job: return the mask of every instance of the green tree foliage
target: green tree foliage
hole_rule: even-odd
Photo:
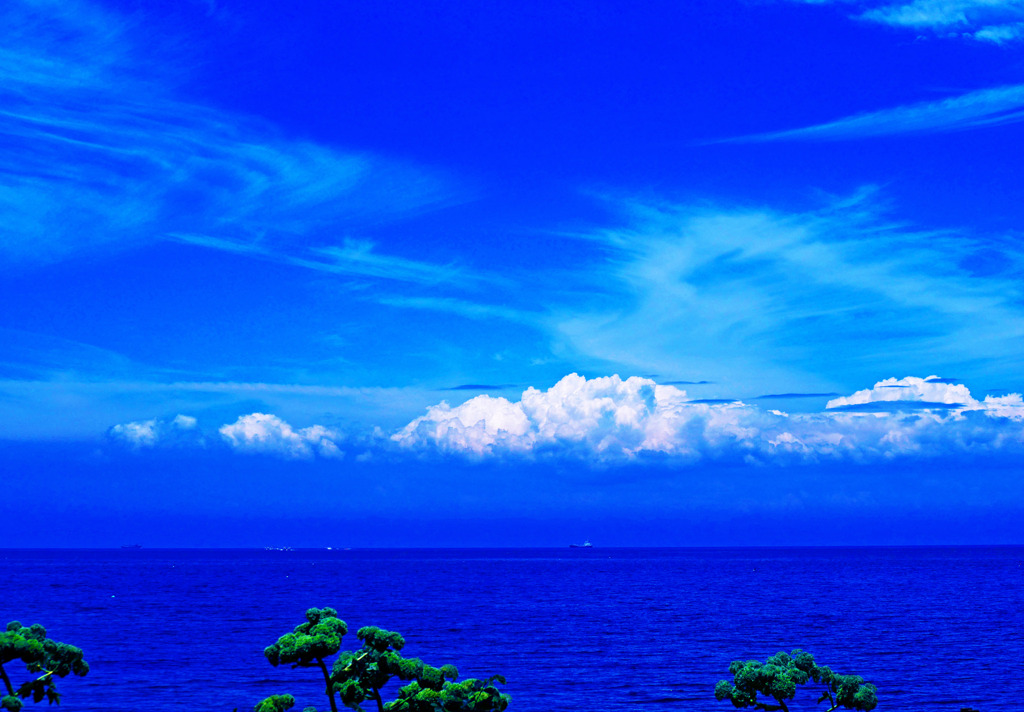
[[[322,672],[332,712],[337,712],[333,683],[325,659],[339,651],[342,637],[347,633],[347,624],[338,618],[336,610],[326,607],[322,609],[311,608],[306,611],[306,621],[295,628],[293,632],[281,636],[276,643],[266,648],[264,653],[269,662],[275,667],[282,663],[289,663],[296,667],[318,667]]]
[[[715,696],[718,701],[729,699],[736,708],[750,707],[766,711],[781,710],[785,712],[789,710],[786,701],[794,698],[797,686],[805,684],[811,680],[825,687],[817,703],[828,701],[828,712],[841,708],[866,711],[873,710],[877,705],[876,688],[858,675],[842,675],[835,673],[826,666],[818,666],[811,654],[798,649],[789,654],[779,652],[762,663],[756,660],[744,661],[733,661],[728,670],[734,676],[733,681],[721,680],[716,685]],[[775,702],[758,701],[758,694],[771,699]]]
[[[50,703],[60,703],[60,696],[54,680],[72,674],[83,676],[89,672],[89,665],[84,659],[82,650],[74,646],[61,643],[48,638],[46,629],[38,623],[27,627],[16,621],[7,624],[6,630],[0,634],[0,676],[7,693],[0,700],[0,709],[10,712],[18,712],[23,706],[23,699],[31,698],[35,703],[45,699]],[[26,667],[32,678],[15,688],[4,666],[19,659]]]
[[[456,682],[458,673],[453,665],[434,667],[417,658],[406,658],[399,655],[406,643],[400,634],[371,626],[360,628],[355,635],[362,644],[356,651],[339,653],[342,638],[348,629],[332,608],[313,609],[306,612],[307,621],[265,649],[265,656],[273,666],[290,663],[295,667],[317,667],[323,672],[331,712],[338,712],[337,699],[348,708],[362,712],[362,704],[371,700],[380,712],[500,712],[508,707],[509,696],[496,689],[495,682],[505,683],[500,675],[484,681],[473,679]],[[398,690],[398,698],[386,704],[383,699],[382,690],[393,678],[409,683]],[[289,696],[289,707],[274,707],[274,698],[268,698],[257,705],[256,712],[282,712],[295,703]],[[326,658],[339,652],[328,672]]]

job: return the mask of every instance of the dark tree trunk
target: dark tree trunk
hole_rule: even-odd
[[[11,681],[3,667],[0,663],[0,679],[2,679],[6,688],[8,695],[13,696],[15,693]]]
[[[323,659],[317,658],[325,680],[326,692],[330,702],[331,712],[339,712],[335,700],[333,687],[330,679],[330,675]]]

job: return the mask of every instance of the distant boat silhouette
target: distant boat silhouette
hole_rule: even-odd
[[[585,540],[583,544],[570,544],[569,547],[572,548],[592,548],[593,546],[589,540]]]
[[[130,544],[126,545],[121,545],[122,550],[123,549],[141,549],[143,545],[137,544]]]

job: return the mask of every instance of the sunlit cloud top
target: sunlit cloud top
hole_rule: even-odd
[[[530,387],[516,401],[482,393],[454,407],[443,401],[386,438],[383,433],[345,433],[317,424],[296,428],[272,414],[251,413],[219,428],[219,445],[236,452],[292,459],[342,458],[345,449],[357,448],[360,458],[375,454],[389,458],[460,456],[472,461],[527,458],[607,465],[665,460],[688,466],[707,461],[754,465],[954,456],[970,453],[1018,453],[1024,446],[1024,402],[1019,393],[976,400],[964,385],[944,383],[939,377],[888,379],[855,394],[830,400],[825,412],[794,414],[737,401],[713,401],[691,398],[684,390],[639,377],[584,377],[572,373],[545,391]],[[201,438],[194,419],[180,414],[171,420],[154,419],[115,425],[108,432],[109,439],[134,451],[186,444],[201,446],[218,438]]]
[[[637,377],[622,380],[618,376],[588,379],[571,373],[545,392],[530,387],[518,402],[482,394],[454,408],[442,401],[391,437],[401,448],[463,454],[474,459],[507,456],[575,457],[600,462],[621,462],[658,455],[692,463],[708,459],[759,463],[845,459],[860,460],[906,456],[938,457],[962,452],[1020,448],[1024,443],[1024,405],[1019,394],[976,401],[965,387],[911,377],[880,382],[873,388],[828,402],[833,412],[792,415],[739,402],[712,404],[688,398],[685,391]],[[880,403],[897,406],[871,415],[839,413],[845,406]]]

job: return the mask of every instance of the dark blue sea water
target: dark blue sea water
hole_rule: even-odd
[[[261,650],[301,621],[306,607],[332,605],[352,628],[373,624],[405,634],[405,653],[435,665],[455,663],[463,677],[504,673],[513,711],[730,710],[729,702],[715,702],[712,690],[733,659],[763,658],[777,651],[803,647],[837,671],[857,673],[877,684],[880,710],[954,710],[969,705],[986,712],[1024,710],[1024,547],[942,547],[928,548],[651,549],[258,551],[254,550],[0,550],[5,575],[0,594],[0,621],[43,622],[52,637],[81,646],[93,669],[87,677],[62,680],[63,710],[249,710],[263,696],[290,691],[304,705],[327,706],[314,670],[270,667]],[[793,710],[821,709],[811,688],[798,691]],[[14,662],[7,666],[17,681],[25,676]],[[345,647],[359,647],[353,633]]]

